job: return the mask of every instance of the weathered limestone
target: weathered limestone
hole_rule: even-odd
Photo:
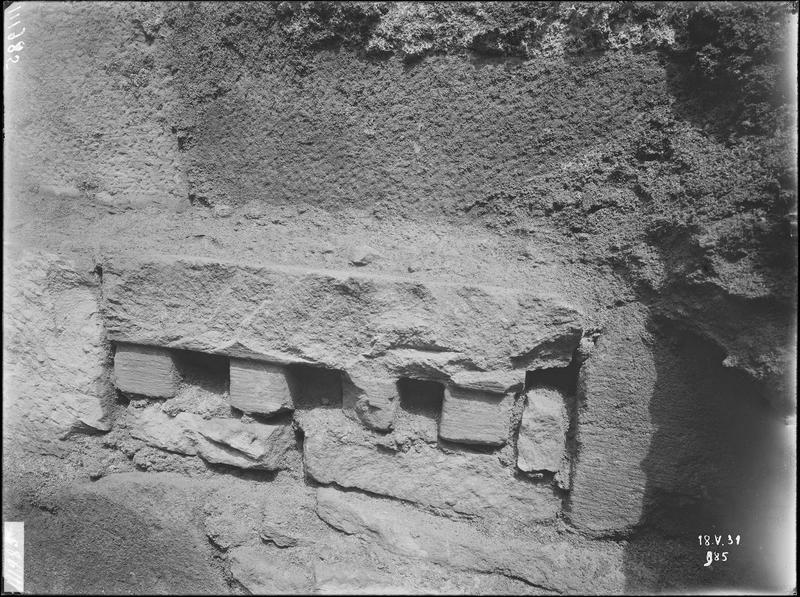
[[[434,447],[421,445],[405,452],[392,452],[378,446],[375,436],[334,410],[327,413],[311,412],[301,420],[305,438],[303,448],[306,473],[317,482],[362,490],[393,497],[441,510],[499,521],[512,521],[520,527],[554,520],[561,508],[561,501],[549,485],[516,480],[511,469],[504,468],[496,456],[490,454],[458,453],[447,454]]]
[[[330,488],[318,488],[317,493],[317,514],[327,523],[345,533],[361,537],[400,555],[455,568],[485,572],[498,572],[521,579],[545,589],[566,592],[617,593],[623,591],[625,581],[622,564],[623,550],[618,544],[597,542],[585,545],[563,541],[542,542],[535,537],[512,537],[483,533],[468,523],[448,519],[419,511],[403,504]]]
[[[286,453],[293,447],[294,437],[290,424],[268,425],[260,423],[243,423],[236,419],[224,419],[198,420],[195,415],[193,422],[194,429],[205,441],[198,441],[198,454],[208,462],[231,465],[241,468],[249,468],[267,470],[274,470],[284,467]]]
[[[154,346],[146,346],[121,343],[117,346],[114,362],[115,385],[121,391],[150,397],[165,398],[173,397],[177,391],[179,382],[179,376],[171,352],[167,349]]]
[[[100,399],[96,396],[74,393],[61,393],[55,397],[55,402],[58,406],[51,413],[51,417],[59,417],[59,411],[67,415],[67,420],[71,420],[71,426],[68,432],[84,430],[105,432],[111,430],[111,425],[102,406]]]
[[[4,248],[3,341],[3,448],[46,453],[57,453],[75,448],[73,443],[58,441],[75,432],[109,431],[110,425],[103,407],[102,397],[111,390],[104,368],[107,353],[101,316],[98,309],[99,283],[92,274],[90,265],[48,253],[8,246]]]
[[[154,447],[171,452],[186,455],[197,455],[196,439],[187,423],[193,422],[192,416],[185,413],[179,413],[176,417],[171,417],[164,413],[157,404],[144,408],[135,410],[127,421],[130,435]]]
[[[568,365],[582,335],[581,314],[558,297],[531,290],[416,281],[399,277],[277,266],[233,264],[200,259],[165,256],[130,258],[120,256],[103,262],[103,290],[105,323],[111,340],[199,351],[284,364],[295,363],[313,364],[350,373],[366,363],[381,374],[376,379],[392,380],[416,370],[415,378],[445,381],[462,371],[515,371]]]
[[[263,542],[273,544],[279,548],[288,548],[296,546],[299,539],[282,531],[281,527],[277,525],[267,523],[262,526],[259,536]]]
[[[456,373],[452,377],[452,385],[456,386],[462,389],[499,394],[505,394],[522,387],[525,377],[525,371],[513,370],[511,371],[464,371]]]
[[[581,448],[573,473],[568,514],[570,521],[579,528],[599,533],[626,529],[640,522],[643,511],[647,475],[643,467],[654,431],[649,411],[649,403],[656,384],[657,373],[652,350],[646,343],[647,333],[645,327],[646,315],[640,307],[632,306],[619,310],[597,342],[592,355],[581,367],[578,390],[578,438]]]
[[[528,390],[526,404],[523,412],[517,444],[518,455],[517,466],[523,472],[540,472],[545,471],[555,473],[561,469],[564,461],[566,435],[569,425],[564,396],[556,389],[544,387]]]
[[[268,363],[250,360],[230,358],[230,405],[244,412],[260,414],[269,416],[284,410],[291,410],[293,406],[291,391],[285,367]]]
[[[504,445],[508,439],[510,415],[513,404],[513,394],[500,394],[482,391],[469,390],[449,385],[445,390],[441,420],[438,435],[445,440],[464,443],[492,445]]]
[[[343,396],[342,405],[346,412],[354,413],[368,428],[383,431],[388,430],[392,427],[395,411],[398,401],[398,392],[395,380],[387,379],[377,379],[367,372],[360,375],[351,373],[343,384]]]
[[[315,593],[326,595],[398,595],[421,594],[435,594],[434,590],[395,584],[390,576],[376,569],[367,566],[334,564],[317,561],[314,565]]]
[[[233,549],[229,556],[231,575],[253,594],[309,594],[314,585],[310,568],[293,564],[286,558],[282,556],[280,551],[263,546],[244,546]]]
[[[154,447],[188,456],[197,455],[208,462],[233,466],[246,469],[276,470],[286,467],[286,455],[293,447],[294,437],[290,424],[273,425],[222,418],[204,419],[199,415],[183,412],[171,418],[161,410],[158,405],[152,405],[135,413],[129,423],[130,435]]]

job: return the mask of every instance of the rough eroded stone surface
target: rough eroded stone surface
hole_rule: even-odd
[[[315,590],[316,594],[335,595],[397,595],[420,594],[436,594],[434,590],[404,585],[396,585],[390,576],[374,568],[349,564],[331,564],[317,561],[314,565]]]
[[[249,360],[231,358],[230,363],[230,405],[244,412],[271,415],[284,410],[289,410],[293,408],[292,398],[285,368],[279,365]]]
[[[372,498],[353,492],[344,492],[331,488],[319,488],[317,494],[317,513],[328,524],[346,533],[360,536],[377,543],[398,554],[456,568],[486,572],[502,572],[549,590],[565,591],[618,592],[624,588],[624,576],[621,570],[622,549],[618,546],[604,545],[600,548],[573,544],[563,540],[544,542],[533,537],[519,539],[501,535],[493,536],[482,532],[467,523],[441,518],[398,503]]]
[[[509,423],[514,394],[500,394],[471,390],[450,386],[445,389],[439,436],[446,440],[464,443],[492,445],[502,445],[508,441]]]
[[[392,427],[398,399],[398,393],[395,380],[376,379],[368,374],[359,376],[351,373],[343,384],[343,397],[342,404],[346,412],[354,413],[366,426],[372,429],[384,431]]]
[[[70,446],[58,440],[78,431],[109,431],[110,425],[103,400],[111,390],[103,367],[108,355],[98,304],[99,283],[91,273],[91,266],[43,252],[22,250],[7,247],[4,254],[3,337],[3,427],[4,447],[13,437],[15,445],[27,449],[57,452]]]
[[[524,472],[545,471],[556,473],[561,469],[565,455],[565,442],[569,424],[564,397],[561,392],[552,388],[542,387],[529,390],[527,394],[527,400],[523,413],[517,444],[518,457],[516,466]]]
[[[163,412],[158,405],[153,405],[146,408],[136,410],[127,422],[130,435],[154,447],[183,455],[197,455],[196,439],[188,423],[194,422],[193,416],[182,413],[172,417]]]
[[[285,464],[286,453],[294,446],[294,434],[289,424],[270,425],[259,423],[243,423],[236,419],[213,419],[209,421],[201,421],[195,416],[192,422],[196,431],[206,440],[199,443],[199,455],[210,462],[245,468],[272,470],[282,468]]]
[[[203,490],[182,475],[133,472],[111,475],[95,482],[77,481],[64,485],[42,497],[44,507],[28,509],[20,514],[25,521],[25,589],[32,594],[109,594],[124,595],[187,594],[228,595],[229,590],[213,550],[199,524]]]
[[[208,462],[233,466],[246,469],[275,470],[285,467],[287,454],[294,446],[294,436],[291,426],[287,424],[271,425],[254,422],[243,422],[237,419],[223,418],[204,419],[199,415],[182,412],[170,418],[157,404],[141,410],[134,415],[129,423],[131,435],[154,447],[185,455],[198,455]]]
[[[176,394],[180,378],[174,363],[173,356],[169,350],[154,346],[145,346],[122,343],[117,346],[114,361],[114,370],[115,384],[118,389],[124,392],[152,397],[171,398]]]
[[[502,521],[511,520],[520,525],[554,520],[560,509],[560,499],[549,486],[516,479],[512,470],[505,468],[496,456],[488,454],[458,453],[447,454],[434,447],[420,445],[405,452],[392,452],[378,447],[374,437],[349,421],[339,413],[330,413],[326,418],[309,416],[303,419],[304,443],[304,458],[307,474],[317,482],[327,484],[334,483],[342,487],[356,488],[455,513]]]
[[[308,594],[313,586],[311,570],[305,567],[294,565],[286,561],[276,550],[261,546],[246,546],[233,549],[229,555],[232,576],[253,594]]]

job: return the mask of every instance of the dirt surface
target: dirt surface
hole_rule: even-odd
[[[524,593],[589,591],[598,561],[620,572],[604,577],[605,591],[654,592],[696,587],[786,589],[782,525],[794,494],[795,449],[786,432],[795,413],[797,243],[796,104],[790,30],[798,18],[790,3],[395,3],[371,2],[177,3],[30,3],[22,5],[25,48],[5,74],[4,263],[4,426],[4,518],[30,521],[29,586],[41,592],[451,592]],[[111,313],[163,313],[155,298],[166,286],[129,273],[131,293],[113,295],[105,263],[151,258],[195,260],[214,284],[222,271],[278,266],[367,280],[393,279],[426,287],[501,288],[555,298],[579,312],[582,338],[568,367],[530,363],[519,372],[507,446],[494,449],[437,441],[438,410],[426,404],[417,420],[399,396],[393,428],[332,416],[318,428],[301,408],[275,423],[291,425],[298,445],[282,470],[254,471],[206,459],[196,431],[144,433],[141,411],[171,422],[181,415],[249,429],[268,423],[230,408],[224,361],[185,365],[178,395],[163,402],[122,395],[113,386],[114,343],[105,335]],[[539,576],[520,573],[526,557],[467,559],[459,539],[447,539],[454,557],[445,561],[367,517],[349,532],[318,518],[317,486],[347,488],[372,510],[411,508],[408,520],[431,515],[490,534],[501,502],[485,497],[504,485],[544,500],[538,526],[505,528],[515,541],[536,543],[554,563]],[[528,388],[554,386],[567,398],[566,469],[530,478],[516,469],[515,436]],[[192,332],[144,342],[184,349],[202,333],[207,311],[228,317],[224,290],[197,306],[184,296],[162,310]],[[352,363],[369,349],[349,330],[343,358],[310,357],[311,341],[286,340],[287,356],[341,370],[366,394]],[[736,566],[704,568],[698,533],[744,534]],[[275,311],[304,338],[324,338],[309,299]],[[394,334],[410,326],[399,304],[393,316],[378,299],[358,295],[358,308]],[[452,372],[431,363],[407,365],[422,381],[442,383]],[[288,548],[261,539],[264,524],[293,540]],[[336,305],[346,291],[334,285],[312,299]],[[239,318],[264,303],[237,295]],[[584,561],[566,562],[567,544],[585,546]],[[253,498],[240,517],[230,502],[234,494]],[[544,336],[531,339],[532,354],[548,354]],[[412,471],[439,476],[423,491]],[[485,338],[494,346],[505,341],[500,325]],[[94,567],[97,550],[112,554],[108,564]],[[335,331],[355,317],[322,321]],[[74,535],[95,551],[70,550]],[[78,533],[78,512],[96,522]],[[266,315],[255,337],[276,328]],[[261,519],[276,510],[292,516]]]

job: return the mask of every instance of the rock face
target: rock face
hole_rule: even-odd
[[[293,448],[294,436],[289,424],[271,425],[256,422],[246,423],[237,419],[215,418],[207,420],[196,414],[182,412],[171,418],[157,405],[152,405],[135,414],[129,424],[131,435],[150,445],[167,451],[190,456],[197,455],[210,463],[227,465],[245,469],[276,470],[287,466],[287,453]]]
[[[288,390],[276,367],[280,364],[311,363],[348,374],[342,389],[344,406],[372,429],[387,430],[391,427],[397,400],[396,383],[400,376],[441,381],[480,369],[491,387],[524,379],[524,370],[567,365],[581,337],[579,312],[550,296],[503,288],[420,283],[401,279],[270,266],[249,266],[160,257],[142,261],[115,260],[104,263],[104,315],[110,338],[118,342],[151,344],[231,356],[231,405],[268,415],[289,406]],[[498,400],[498,408],[479,409],[479,402],[462,400],[465,391],[455,391],[444,423],[444,434],[470,442],[501,444],[506,440],[505,421],[508,400]],[[491,416],[491,430],[482,435],[464,428],[476,416]],[[275,394],[267,406],[255,406],[253,395],[264,384]],[[253,357],[274,365],[243,365],[240,357]]]
[[[26,444],[35,451],[60,452],[70,445],[58,440],[76,432],[103,432],[111,429],[105,400],[111,390],[104,367],[107,353],[102,322],[97,307],[99,286],[88,262],[81,263],[46,252],[9,249],[5,263],[5,280],[14,282],[4,285],[4,342],[3,393],[4,444],[13,436],[15,445]]]
[[[797,18],[795,3],[379,2],[207,3],[10,3],[4,103],[3,519],[26,522],[26,587],[33,593],[236,593],[651,594],[741,591],[792,593],[796,468],[796,407],[797,219],[796,106],[782,52],[794,50]],[[727,562],[703,567],[705,549],[686,539],[713,532],[743,536]]]
[[[322,487],[317,493],[317,513],[328,524],[346,533],[362,537],[398,554],[456,568],[486,572],[500,571],[511,576],[517,577],[546,590],[590,591],[599,593],[620,591],[624,585],[624,578],[619,569],[620,551],[604,552],[563,541],[544,543],[487,535],[476,530],[468,524],[444,519],[392,502]]]
[[[324,417],[306,417],[302,423],[305,439],[303,448],[306,472],[315,481],[394,497],[438,510],[490,520],[511,520],[522,526],[553,521],[560,509],[560,499],[549,485],[540,485],[516,479],[511,469],[504,467],[497,456],[488,454],[456,453],[448,454],[426,445],[419,445],[405,452],[388,450],[369,435],[338,413],[325,413]]]
[[[544,387],[529,390],[526,395],[526,403],[522,417],[517,444],[518,455],[516,467],[525,472],[544,471],[556,473],[564,466],[566,436],[569,424],[565,404],[565,396],[556,389]]]
[[[195,259],[156,257],[149,259],[115,259],[104,262],[104,319],[112,340],[244,357],[253,356],[279,363],[311,362],[345,370],[366,353],[374,358],[401,349],[413,349],[422,353],[448,353],[439,374],[445,378],[463,370],[458,359],[468,358],[473,366],[487,371],[515,369],[522,360],[528,369],[567,365],[581,337],[580,313],[557,298],[516,289],[417,282],[400,278],[274,266],[249,266]],[[538,354],[537,347],[546,344],[549,349]]]
[[[315,563],[314,568],[314,574],[317,594],[334,595],[396,595],[419,594],[435,594],[434,590],[392,584],[392,578],[378,570],[364,566],[345,566],[337,564]]]
[[[513,394],[497,394],[464,389],[453,386],[445,388],[442,414],[439,432],[441,438],[451,441],[472,444],[503,445],[508,439],[511,409],[513,402]]]
[[[179,376],[171,352],[162,348],[127,344],[118,344],[114,359],[114,372],[115,384],[118,389],[124,392],[159,398],[169,398],[175,395],[179,381]]]
[[[287,563],[275,555],[275,551],[264,547],[256,546],[252,547],[241,547],[233,550],[230,555],[231,573],[239,582],[253,594],[308,594],[313,586],[313,580],[309,571],[305,568]]]
[[[230,405],[244,412],[261,414],[269,416],[284,410],[292,410],[293,404],[289,383],[285,369],[281,366],[249,360],[239,359],[230,359]]]

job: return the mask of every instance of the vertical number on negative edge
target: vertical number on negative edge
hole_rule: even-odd
[[[24,522],[3,522],[3,559],[2,563],[3,585],[3,593],[24,592]]]
[[[23,36],[26,30],[23,26],[19,32],[13,29],[21,24],[20,15],[17,11],[20,9],[21,5],[18,4],[6,11],[4,19],[14,21],[5,27],[6,31],[11,30],[7,36],[7,40],[12,43],[6,47],[6,52],[12,55],[5,60],[5,69],[9,70],[9,65],[18,63],[20,59],[19,53],[23,50],[25,44],[24,40],[14,41],[18,38]]]

